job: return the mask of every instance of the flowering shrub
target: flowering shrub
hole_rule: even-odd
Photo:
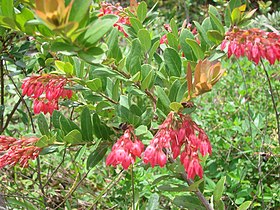
[[[157,192],[181,192],[177,194],[163,195],[163,203],[181,208],[206,209],[225,209],[224,200],[242,209],[248,209],[252,203],[229,199],[235,192],[224,193],[226,180],[234,179],[237,175],[225,172],[216,167],[213,174],[212,165],[217,162],[217,155],[220,151],[215,147],[223,140],[229,137],[232,143],[224,148],[229,154],[223,156],[226,163],[232,151],[240,151],[238,143],[234,142],[235,134],[230,133],[217,139],[209,138],[215,130],[205,123],[208,116],[214,118],[216,123],[221,119],[210,111],[216,106],[227,106],[226,101],[217,97],[207,101],[207,95],[223,77],[227,69],[221,67],[233,54],[238,58],[245,56],[256,64],[265,58],[271,64],[277,64],[280,55],[279,34],[258,29],[243,29],[256,10],[245,12],[246,6],[232,0],[227,5],[222,16],[216,7],[209,6],[208,15],[201,24],[197,22],[189,23],[185,20],[171,20],[163,26],[168,33],[161,38],[154,29],[157,16],[154,7],[150,10],[145,2],[130,1],[130,6],[124,9],[120,3],[113,4],[103,2],[95,5],[91,0],[74,0],[70,1],[58,0],[36,1],[32,4],[25,1],[15,4],[13,0],[2,1],[0,14],[1,52],[0,72],[1,82],[0,131],[6,135],[0,136],[0,168],[18,164],[23,168],[36,163],[29,161],[37,158],[36,176],[35,181],[39,181],[38,187],[42,196],[39,209],[47,209],[72,208],[71,197],[79,187],[89,187],[85,192],[92,192],[91,197],[83,205],[90,203],[89,209],[98,208],[102,209],[115,208],[97,204],[115,183],[122,181],[122,174],[126,173],[131,182],[128,189],[132,194],[132,210],[143,201],[143,208],[149,209],[158,208],[153,200],[160,200],[157,194],[150,195],[159,181],[172,181],[171,185],[159,186]],[[64,192],[68,183],[72,185],[62,199],[54,204],[53,192],[49,192],[51,185],[56,185],[55,175],[65,162],[64,173],[70,173],[71,177],[76,177],[73,183],[60,175],[66,183],[62,184]],[[41,157],[45,160],[59,158],[61,162],[53,171],[42,174]],[[141,178],[150,166],[159,168],[153,171],[157,177],[152,184],[146,180],[138,181],[135,173],[142,171]],[[93,179],[82,186],[83,179],[97,174],[96,182],[104,178],[105,182],[110,182],[107,186],[91,185]],[[19,98],[14,107],[6,107],[4,96],[12,93]],[[24,127],[18,130],[8,128],[13,123],[19,122],[14,115],[19,108]],[[136,183],[151,187],[147,194],[135,193]],[[272,98],[277,124],[277,131],[280,139],[277,105],[272,94]],[[13,89],[5,93],[6,78],[12,81]],[[35,137],[16,139],[17,135],[32,132]],[[259,183],[263,180],[259,154],[258,170],[260,178]],[[244,128],[236,128],[235,132],[245,134]],[[203,103],[208,103],[211,109],[203,107]],[[235,126],[240,124],[238,119],[233,122]],[[96,166],[106,158],[105,164]],[[21,89],[16,81],[22,81]],[[33,111],[28,107],[33,102]],[[239,179],[237,186],[244,181]],[[259,119],[255,119],[253,123],[257,124]],[[273,87],[269,84],[271,94]],[[252,193],[247,191],[241,195]],[[19,43],[14,42],[19,37]],[[108,178],[117,175],[112,180]],[[134,199],[139,195],[141,199]]]

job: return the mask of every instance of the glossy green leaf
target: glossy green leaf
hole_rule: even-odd
[[[169,76],[175,76],[180,77],[181,75],[181,68],[182,66],[181,59],[177,52],[172,48],[166,48],[164,51],[163,55],[165,64],[166,64],[167,68],[166,70]]]
[[[251,205],[252,201],[247,201],[243,203],[238,207],[238,210],[247,210]]]
[[[127,70],[133,75],[137,73],[137,72],[141,70],[141,64],[140,59],[141,61],[141,44],[139,40],[140,39],[134,39],[132,42],[132,47],[130,51],[128,57],[127,55],[126,66]]]
[[[186,41],[187,43],[191,48],[195,55],[197,59],[202,60],[204,57],[204,53],[199,45],[196,41],[192,39],[186,38]]]
[[[199,210],[205,210],[205,208],[197,197],[188,195],[186,196],[176,196],[173,201],[174,204],[180,208],[194,209]]]
[[[88,107],[84,107],[83,111],[82,109],[81,118],[81,128],[82,132],[83,140],[88,141],[93,141],[93,137],[92,126],[91,116],[90,111]]]
[[[136,33],[138,33],[139,30],[143,28],[143,26],[139,20],[135,18],[131,17],[130,20],[130,22],[132,26]]]
[[[221,21],[221,20],[218,19],[215,15],[210,12],[209,11],[210,19],[215,30],[215,26],[216,27],[222,35],[223,34],[225,33],[225,30],[223,25]]]
[[[204,42],[210,47],[206,47],[205,50],[212,46],[213,44],[208,38],[206,34],[206,31],[198,22],[194,21],[194,23],[200,36],[201,36],[201,45],[202,47],[202,42]]]
[[[225,210],[225,205],[223,201],[221,200],[217,200],[219,201],[215,202],[215,209],[218,210]]]
[[[158,48],[160,44],[160,41],[159,40],[155,42],[152,46],[149,52],[148,64],[149,63],[152,61],[152,60],[154,56],[154,54]]]
[[[96,148],[94,152],[91,153],[87,159],[87,161],[86,165],[88,170],[91,169],[97,165],[104,157],[107,151],[108,147],[108,145],[104,144],[100,143],[102,144],[99,144],[97,148]]]
[[[137,10],[137,15],[138,19],[142,22],[145,20],[147,13],[147,4],[143,1],[138,5]]]
[[[231,23],[234,25],[238,25],[238,24],[241,19],[241,13],[239,9],[240,8],[236,8],[232,11],[231,16]]]
[[[222,196],[224,191],[224,185],[226,180],[226,176],[225,176],[221,178],[218,182],[214,190],[214,194],[213,192],[214,197],[214,201],[216,202],[221,199]]]
[[[2,0],[1,5],[1,7],[2,15],[12,20],[14,20],[14,0]]]
[[[83,41],[85,41],[88,43],[93,44],[95,43],[105,35],[112,27],[117,21],[118,19],[118,17],[114,15],[105,15],[95,20],[89,27],[84,34],[80,35],[83,36]]]
[[[44,135],[36,142],[36,146],[41,148],[45,147],[49,145],[49,138],[45,135]]]
[[[176,22],[174,18],[172,18],[170,22],[170,28],[171,26],[172,33],[175,37],[177,40],[178,36],[178,28]]]
[[[79,130],[73,129],[75,130],[73,130],[67,134],[64,138],[64,142],[70,144],[77,144],[82,142],[83,140],[82,135]]]
[[[56,51],[61,51],[72,52],[79,51],[80,49],[72,44],[70,44],[62,42],[54,42],[51,46],[51,51],[58,52]]]
[[[165,184],[157,187],[159,191],[175,192],[186,192],[188,188],[187,186],[183,185],[176,184],[176,186],[174,183],[174,186],[170,184]]]
[[[101,90],[102,86],[102,80],[100,78],[96,78],[92,80],[88,80],[86,83],[87,87],[91,89],[92,91],[97,92]]]
[[[151,122],[153,118],[154,114],[154,112],[152,108],[150,107],[148,107],[145,112],[141,115],[141,124],[144,125],[149,125]]]
[[[192,61],[196,61],[197,59],[194,53],[191,48],[186,42],[186,38],[195,39],[193,34],[192,34],[190,30],[186,29],[183,29],[181,32],[179,39],[179,42],[184,54],[185,58],[188,60]]]
[[[167,35],[168,45],[177,51],[178,51],[178,48],[179,44],[178,40],[174,34],[172,33],[168,33]]]
[[[44,115],[45,114],[40,113],[38,117],[38,120],[37,121],[39,129],[42,135],[50,136],[50,133],[48,124],[46,119]]]
[[[118,63],[122,58],[122,54],[121,50],[119,46],[118,39],[118,32],[117,28],[113,28],[108,38],[108,53],[107,51],[108,58],[114,58]]]
[[[177,112],[181,109],[183,108],[182,104],[177,102],[172,102],[172,104],[171,102],[169,106],[170,108],[170,109],[176,112]]]
[[[208,32],[207,30],[207,35],[210,41],[211,40],[213,42],[218,45],[219,44],[224,40],[224,37],[219,31],[215,30],[209,30]]]
[[[188,187],[188,191],[190,191],[194,192],[198,191],[199,187],[199,186],[204,180],[205,179],[201,179],[197,181],[192,184]]]
[[[99,118],[98,114],[94,113],[92,117],[93,127],[92,126],[94,134],[97,138],[106,140],[110,140],[110,136],[112,133],[112,132],[109,127],[101,122]]]
[[[75,0],[73,3],[71,10],[70,16],[69,17],[69,21],[74,21],[78,22],[82,21],[82,20],[87,14],[89,10],[90,6],[92,2],[92,0]]]
[[[171,102],[170,101],[164,90],[159,86],[156,86],[156,92],[158,99],[159,100],[160,100],[164,107],[168,110],[170,110],[169,106]]]
[[[145,77],[141,83],[141,89],[144,90],[149,88],[153,82],[154,75],[154,71],[151,69],[147,76]]]
[[[144,51],[148,51],[150,49],[151,45],[151,38],[149,33],[148,30],[145,29],[141,29],[139,30],[137,35],[144,49]]]

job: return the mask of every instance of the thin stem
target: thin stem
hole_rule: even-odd
[[[135,210],[135,195],[134,182],[134,178],[133,167],[133,163],[131,166],[131,180],[132,194],[132,210]]]
[[[7,128],[11,120],[13,115],[17,109],[20,104],[22,100],[20,98],[17,103],[14,105],[13,109],[9,115],[8,116],[5,124],[1,130],[0,129],[0,134]]]
[[[39,187],[43,196],[45,206],[47,206],[47,202],[45,193],[44,188],[42,184],[41,175],[40,161],[40,157],[38,156],[36,160],[37,160],[37,170],[39,185]]]
[[[45,187],[48,183],[49,183],[51,179],[61,166],[63,163],[65,159],[66,153],[66,146],[63,153],[63,155],[62,160],[59,164],[55,169],[47,180],[43,187],[44,189]]]
[[[195,190],[195,193],[204,206],[207,210],[214,210],[210,204],[198,188],[196,192]],[[183,172],[182,175],[183,178],[188,184],[189,185],[193,184],[193,181],[187,178],[187,176],[186,172]]]
[[[1,104],[0,111],[0,127],[1,131],[3,130],[4,120],[4,88],[5,90],[4,84],[5,86],[4,81],[4,68],[3,61],[1,58],[0,65],[0,83],[1,91],[0,106]]]
[[[274,110],[276,118],[277,131],[278,135],[278,140],[280,146],[280,129],[279,114],[277,110],[277,106],[275,98],[274,98],[272,85],[270,80],[269,75],[265,66],[262,60],[261,59],[261,63],[263,67],[263,69],[264,71],[268,82],[270,94],[273,105]]]

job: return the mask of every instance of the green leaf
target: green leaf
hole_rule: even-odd
[[[238,207],[238,210],[247,210],[250,206],[252,202],[253,201],[247,201],[243,203]]]
[[[201,179],[197,181],[192,184],[188,187],[188,191],[190,191],[194,192],[198,191],[199,187],[199,186],[204,180],[205,179]]]
[[[24,201],[19,200],[15,198],[7,197],[5,197],[5,199],[9,205],[12,209],[24,209],[33,210],[37,210],[38,208],[36,207],[31,203],[25,199],[24,200]],[[16,208],[17,207],[19,208]]]
[[[186,192],[188,188],[187,186],[183,185],[175,184],[177,185],[173,184],[176,186],[172,186],[171,184],[165,184],[157,187],[159,191],[175,192]]]
[[[214,194],[213,192],[214,197],[214,201],[216,202],[221,199],[222,196],[224,191],[224,185],[226,180],[226,176],[225,176],[221,178],[218,182],[214,190]]]
[[[187,29],[183,29],[181,32],[179,39],[180,45],[181,46],[184,53],[185,58],[188,60],[193,61],[197,61],[197,59],[194,53],[191,48],[186,42],[186,38],[188,38],[195,39],[193,34]]]
[[[92,80],[88,80],[86,83],[87,87],[91,89],[93,92],[97,92],[101,90],[102,88],[102,80],[100,78],[96,78]]]
[[[172,110],[176,112],[177,112],[181,109],[183,108],[182,104],[177,102],[172,102],[169,106],[171,110]]]
[[[209,44],[210,48],[213,44],[208,38],[206,34],[206,31],[198,22],[194,21],[194,23],[197,29],[200,36],[201,36],[202,40],[206,42],[208,46]]]
[[[159,40],[155,42],[149,52],[148,64],[149,63],[152,61],[154,54],[158,48],[160,44],[160,41]]]
[[[178,28],[174,18],[172,18],[170,22],[170,28],[171,26],[172,34],[176,37],[174,38],[178,39]]]
[[[137,15],[138,19],[142,22],[145,20],[147,13],[147,5],[143,0],[138,6],[137,11]]]
[[[241,13],[239,9],[240,8],[236,8],[232,11],[231,16],[231,23],[234,25],[238,25],[239,22],[241,18]]]
[[[148,203],[146,207],[146,210],[158,210],[159,208],[159,195],[157,193],[153,193],[150,197],[148,201]]]
[[[210,40],[216,44],[217,45],[221,43],[224,39],[224,37],[219,31],[215,30],[209,30],[208,32],[207,30],[207,35],[209,39]]]
[[[107,51],[108,58],[114,58],[118,63],[122,58],[122,54],[121,50],[119,46],[118,39],[118,32],[117,28],[114,27],[111,32],[108,38],[107,45],[108,43],[108,53]]]
[[[138,49],[141,49],[141,45],[139,39],[134,39],[132,42],[132,47],[130,51],[128,56],[127,57],[126,63],[126,67],[128,71],[129,72],[133,75],[137,73],[137,72],[141,70],[141,62],[140,64],[141,56],[141,50]]]
[[[82,110],[81,117],[81,128],[82,132],[83,140],[88,141],[93,141],[92,124],[90,111],[88,107],[86,107]]]
[[[92,2],[92,0],[75,0],[72,6],[69,18],[69,21],[74,21],[78,22],[82,21],[82,20],[87,14],[89,10],[90,6]]]
[[[74,69],[73,70],[73,66],[70,62],[66,62],[64,66],[64,72],[69,75],[73,75]]]
[[[161,101],[161,102],[166,109],[169,110],[170,110],[169,106],[171,102],[170,101],[168,97],[164,91],[160,86],[156,86],[156,93],[159,101]]]
[[[97,19],[91,24],[86,32],[81,35],[82,37],[83,35],[83,42],[85,42],[86,40],[87,43],[94,44],[106,34],[118,20],[118,17],[114,15],[106,15]]]
[[[108,147],[108,145],[104,144],[101,143],[101,145],[100,143],[93,153],[90,154],[87,160],[87,161],[86,165],[88,170],[91,169],[97,165],[104,157],[107,151]]]
[[[164,61],[167,67],[167,72],[169,76],[175,76],[180,77],[181,75],[181,68],[182,66],[181,59],[177,52],[172,48],[166,48],[163,54],[164,58]]]
[[[45,135],[44,135],[36,142],[36,146],[41,148],[45,147],[49,145],[49,138]]]
[[[48,125],[47,121],[45,117],[41,112],[38,117],[38,121],[37,119],[39,129],[42,135],[50,136],[49,126]]]
[[[205,208],[202,204],[198,198],[193,196],[188,195],[186,196],[176,196],[173,201],[174,204],[180,208],[194,209],[199,210],[205,210]]]
[[[94,113],[92,117],[93,127],[94,134],[97,138],[102,139],[107,139],[105,140],[109,139],[110,132],[109,128],[105,125],[102,124],[99,118],[98,114]]]
[[[82,135],[79,130],[73,129],[75,130],[73,130],[67,134],[64,138],[64,142],[70,144],[77,144],[82,142],[83,140]]]
[[[55,111],[53,112],[51,117],[52,123],[54,127],[55,128],[61,129],[59,128],[61,128],[60,125],[60,121],[59,120],[62,114],[58,111],[57,110],[53,110]]]
[[[223,201],[221,200],[217,200],[219,201],[215,202],[215,209],[218,210],[225,210],[225,205]]]
[[[148,89],[151,85],[153,83],[154,73],[153,69],[151,69],[148,74],[143,80],[141,83],[141,89],[143,90]]]
[[[65,116],[61,114],[59,119],[60,127],[64,132],[66,134],[75,129],[70,122],[70,120],[68,120]]]
[[[187,44],[191,47],[191,48],[195,55],[198,60],[202,60],[204,57],[204,53],[198,43],[194,40],[187,38],[186,39]]]
[[[142,125],[146,125],[150,124],[152,119],[153,119],[154,113],[153,109],[150,107],[148,107],[145,112],[141,115],[141,123]]]
[[[137,35],[145,51],[148,51],[150,49],[151,45],[151,38],[149,33],[148,30],[144,29],[141,29],[139,30]]]
[[[215,27],[219,30],[222,35],[223,33],[224,35],[225,31],[224,27],[222,23],[215,15],[210,12],[209,13],[211,22],[215,30]]]
[[[70,44],[62,42],[54,42],[51,46],[51,51],[58,52],[56,51],[60,51],[73,52],[78,51],[81,49],[77,47],[72,44]]]
[[[178,47],[179,43],[177,38],[176,37],[173,33],[168,33],[167,35],[168,45],[173,48],[177,51],[178,51]]]
[[[1,7],[2,15],[6,17],[12,19],[10,20],[14,20],[14,6],[13,4],[14,0],[2,0]]]
[[[91,47],[91,48],[84,50],[82,50],[78,52],[78,56],[82,59],[91,64],[93,64],[97,62],[96,60],[96,56],[98,56],[104,53],[104,51],[99,47]]]
[[[143,26],[139,20],[135,18],[131,17],[130,20],[130,22],[132,26],[136,33],[138,33],[139,30],[143,28]]]

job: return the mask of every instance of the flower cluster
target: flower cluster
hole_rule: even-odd
[[[113,14],[119,17],[119,20],[114,24],[114,28],[115,27],[127,37],[128,36],[124,29],[122,25],[130,25],[130,22],[129,17],[124,11],[124,9],[121,5],[120,7],[120,3],[118,3],[114,4],[114,5],[110,3],[102,2],[99,17],[103,16],[107,14]]]
[[[125,131],[124,133],[113,146],[112,150],[108,156],[106,160],[106,165],[111,165],[115,167],[116,165],[120,164],[122,165],[124,169],[128,169],[128,167],[132,164],[134,164],[136,157],[140,157],[144,149],[144,146],[142,142],[135,136],[134,131],[132,127],[128,127]]]
[[[228,45],[228,57],[231,57],[231,55],[235,55],[238,59],[241,56],[246,56],[250,60],[258,64],[261,58],[269,60],[270,64],[274,64],[276,60],[280,61],[280,35],[272,32],[266,32],[262,30],[254,28],[253,29],[243,30],[236,28],[232,30],[227,32],[224,40],[221,45],[221,49],[224,50]]]
[[[189,178],[194,178],[197,174],[201,179],[203,175],[203,170],[199,159],[198,150],[202,156],[213,153],[210,142],[205,132],[191,119],[189,115],[177,114],[170,112],[166,119],[160,127],[159,130],[150,143],[150,144],[146,149],[144,153],[144,163],[150,163],[153,168],[156,164],[162,167],[166,164],[167,160],[167,154],[170,154],[175,160],[180,154],[180,159],[186,171]]]
[[[33,160],[37,158],[41,150],[41,148],[34,146],[35,144],[39,139],[35,137],[25,138],[18,140],[16,138],[4,136],[0,136],[0,169],[8,165],[14,166],[15,164],[19,163],[21,167],[28,167],[28,162],[31,158]]]
[[[53,111],[58,109],[58,102],[59,98],[66,98],[70,99],[73,94],[72,90],[68,90],[64,88],[64,87],[68,81],[68,79],[62,76],[45,74],[40,76],[32,76],[24,79],[22,86],[22,95],[24,96],[26,95],[31,98],[35,99],[33,107],[35,115],[41,112],[45,114],[48,113],[52,114]]]

